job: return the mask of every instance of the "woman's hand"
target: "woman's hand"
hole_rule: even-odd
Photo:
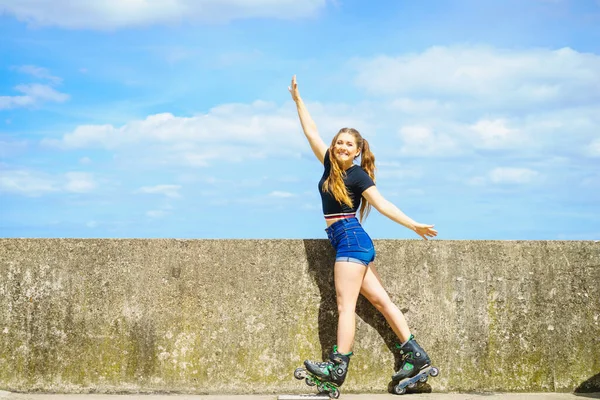
[[[294,75],[291,82],[291,86],[287,87],[290,92],[292,96],[292,98],[296,103],[300,98],[300,97],[296,81],[296,76]]]
[[[437,236],[437,232],[434,228],[433,230],[434,225],[429,225],[416,223],[414,227],[415,232],[424,239],[428,241],[427,237],[433,237]]]

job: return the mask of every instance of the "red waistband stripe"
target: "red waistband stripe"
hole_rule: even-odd
[[[356,214],[354,213],[340,213],[336,214],[332,214],[324,215],[324,216],[326,220],[344,218],[351,218],[355,217]]]

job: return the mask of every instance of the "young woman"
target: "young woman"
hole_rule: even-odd
[[[423,369],[430,365],[429,357],[414,339],[403,314],[391,300],[383,287],[374,264],[375,252],[372,241],[355,216],[360,207],[360,222],[368,215],[371,206],[390,219],[414,231],[424,239],[436,236],[437,232],[432,226],[415,222],[382,196],[375,185],[375,159],[367,141],[353,128],[343,128],[337,133],[328,147],[321,137],[299,94],[295,75],[288,90],[296,104],[299,117],[304,133],[316,157],[324,166],[324,172],[319,184],[327,235],[336,252],[334,275],[338,312],[337,345],[326,362],[304,361],[306,369],[321,380],[339,386],[345,381],[355,334],[355,308],[359,294],[365,296],[383,315],[399,339],[403,358],[399,371],[392,376],[395,381],[414,377]],[[353,163],[360,156],[360,165]]]

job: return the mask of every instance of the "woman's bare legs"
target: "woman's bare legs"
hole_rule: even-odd
[[[364,276],[360,292],[375,308],[381,312],[390,326],[402,343],[408,340],[411,334],[408,324],[403,314],[395,304],[391,300],[383,287],[382,283],[373,263],[370,263]]]
[[[334,268],[334,275],[338,313],[337,344],[339,353],[345,354],[351,351],[354,340],[356,323],[355,312],[357,300],[364,282],[365,274],[369,269],[362,264],[350,262],[336,262]]]
[[[356,321],[355,310],[358,297],[361,293],[384,317],[401,342],[402,344],[409,339],[411,334],[408,324],[403,314],[395,304],[390,299],[382,284],[374,264],[370,263],[368,267],[353,262],[336,262],[334,268],[334,275],[337,299],[338,315],[337,344],[339,353],[346,353],[352,350],[355,334]]]

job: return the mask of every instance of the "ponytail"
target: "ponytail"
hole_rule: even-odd
[[[361,163],[360,166],[369,176],[375,183],[375,155],[371,152],[370,147],[366,139],[362,139]],[[362,199],[359,213],[360,217],[360,222],[367,218],[371,210],[371,203],[370,205],[364,196]]]

